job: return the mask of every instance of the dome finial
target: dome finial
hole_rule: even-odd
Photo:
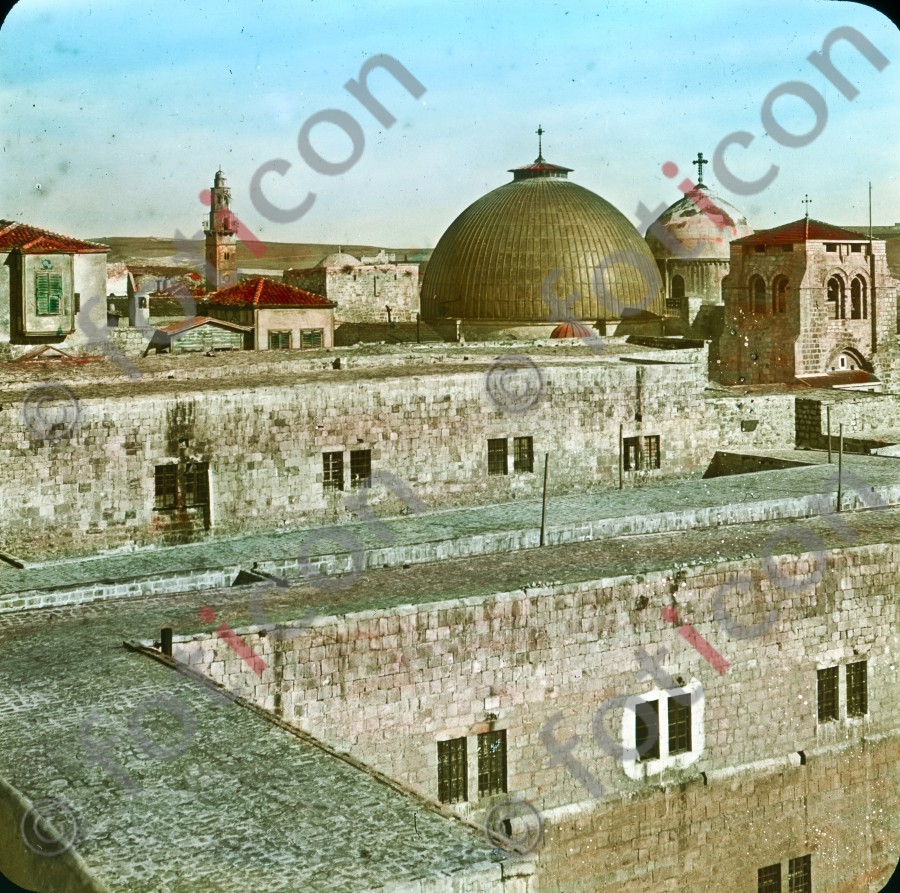
[[[540,123],[536,132],[539,138],[539,151],[538,156],[535,161],[535,163],[539,163],[544,161],[542,154],[542,136],[544,131]]]
[[[708,164],[708,160],[704,158],[702,152],[699,152],[697,158],[691,163],[697,166],[698,170],[698,180],[697,185],[703,185],[703,173],[702,169],[704,165]]]

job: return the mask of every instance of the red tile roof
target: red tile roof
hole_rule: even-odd
[[[596,334],[589,329],[583,324],[577,321],[566,321],[555,327],[550,336],[551,339],[582,338],[595,338]]]
[[[233,286],[210,294],[207,299],[209,304],[228,306],[297,306],[329,308],[334,307],[334,303],[319,295],[262,277],[258,277],[241,282]]]
[[[28,254],[51,253],[102,253],[110,251],[108,247],[100,244],[80,240],[26,224],[0,219],[0,251],[10,251],[16,248]]]
[[[813,219],[803,218],[771,229],[759,231],[739,239],[732,241],[731,245],[763,245],[791,244],[809,241],[868,241],[868,237],[864,234],[844,229]]]

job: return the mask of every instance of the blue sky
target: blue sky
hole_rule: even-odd
[[[727,156],[734,174],[751,181],[775,164],[781,168],[772,185],[755,195],[737,195],[722,188],[708,165],[704,178],[759,229],[802,217],[805,192],[813,199],[810,215],[837,223],[863,223],[867,218],[867,182],[873,180],[875,223],[900,221],[900,190],[895,163],[900,134],[900,41],[896,27],[877,11],[861,4],[823,0],[652,2],[535,2],[384,0],[357,3],[340,0],[159,0],[150,5],[114,0],[19,0],[0,32],[0,215],[83,237],[196,234],[206,210],[197,197],[221,164],[233,191],[233,208],[250,230],[265,240],[431,247],[464,207],[510,178],[506,169],[533,161],[538,123],[545,127],[544,156],[575,170],[570,178],[608,199],[637,225],[639,201],[651,209],[678,200],[677,182],[662,175],[661,164],[673,160],[687,176],[698,150],[709,159],[724,136],[745,129],[756,136],[749,148],[732,147]],[[358,163],[334,177],[311,170],[297,151],[298,132],[308,116],[333,107],[349,113],[361,127],[366,141]],[[759,113],[768,92],[791,80],[806,82],[825,98],[828,117],[822,134],[802,148],[785,147],[764,132]],[[394,56],[427,88],[416,100],[382,71],[371,75],[370,89],[398,120],[387,129],[343,88],[368,57],[382,53]],[[831,58],[860,91],[851,103],[805,59],[834,28],[850,25],[860,31],[891,63],[879,73],[847,43],[837,44]],[[259,166],[277,157],[292,164],[287,176],[267,175],[264,192],[276,205],[296,206],[310,190],[318,197],[309,212],[291,224],[270,221],[252,206],[248,183]],[[788,131],[809,131],[815,116],[802,101],[784,96],[775,104],[776,118]],[[319,124],[311,138],[316,150],[331,161],[348,157],[351,142],[335,128]]]

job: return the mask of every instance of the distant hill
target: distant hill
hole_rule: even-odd
[[[174,265],[200,269],[205,246],[202,241],[188,241],[176,243],[174,239],[151,237],[100,237],[92,240],[111,247],[108,257],[110,263],[125,263],[149,265]],[[355,256],[374,256],[381,250],[381,246],[264,242],[265,251],[256,257],[243,242],[237,241],[237,264],[239,268],[277,271],[289,268],[312,267],[326,255],[342,250]],[[397,261],[407,260],[412,263],[425,263],[431,255],[431,249],[411,248],[385,248],[386,253],[396,255]]]

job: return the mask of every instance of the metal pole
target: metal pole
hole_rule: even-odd
[[[828,463],[832,464],[832,449],[831,426],[831,407],[829,404],[826,408],[827,422],[827,439],[828,459]]]
[[[549,454],[545,453],[544,475],[543,484],[542,513],[541,517],[540,546],[544,546],[545,542],[545,527],[546,515],[547,493],[548,469],[548,464]]]
[[[623,451],[623,424],[620,423],[619,430],[618,453],[619,489],[623,490],[623,466],[624,462]]]
[[[843,447],[843,422],[839,426],[839,440],[838,463],[838,479],[837,502],[836,512],[842,512],[842,469]]]

